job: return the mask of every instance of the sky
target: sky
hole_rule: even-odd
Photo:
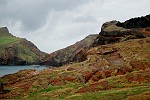
[[[97,34],[99,33],[101,29],[101,25],[105,22],[113,20],[117,20],[122,22],[130,18],[144,16],[150,14],[150,0],[0,0],[0,27],[4,27],[4,26],[8,27],[9,31],[14,35],[21,38],[25,38],[32,42],[42,51],[49,53],[53,52],[75,43],[90,34]]]

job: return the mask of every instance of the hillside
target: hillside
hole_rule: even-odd
[[[98,34],[92,34],[94,35],[90,35],[84,38],[83,40],[79,41],[72,45],[60,50],[54,52],[45,57],[43,64],[42,62],[41,64],[53,66],[61,66],[65,64],[68,64],[74,62],[80,62],[85,60],[86,59],[84,53],[85,55],[85,51],[93,44],[95,40],[98,36]]]
[[[73,62],[69,64],[66,64],[60,67],[51,68],[44,70],[40,71],[34,70],[23,70],[18,72],[14,74],[4,76],[0,78],[0,99],[16,99],[39,100],[43,99],[54,100],[61,100],[59,99],[66,100],[149,100],[150,98],[150,48],[149,25],[145,26],[135,27],[138,21],[145,23],[142,17],[139,17],[137,21],[133,22],[129,20],[129,23],[134,23],[134,28],[125,28],[117,25],[121,22],[115,21],[107,22],[102,25],[102,29],[97,38],[95,38],[94,44],[90,45],[89,49],[84,49],[84,55],[85,59],[81,62]]]
[[[45,58],[46,53],[41,52],[34,44],[29,41],[28,41],[25,39],[19,38],[14,36],[10,33],[9,32],[7,28],[8,27],[3,27],[1,28],[0,29],[0,65],[19,65],[34,64],[38,64],[43,58],[44,56]]]
[[[49,69],[41,71],[31,70],[27,70],[21,71],[15,74],[5,76],[0,79],[4,84],[4,88],[3,92],[0,96],[1,99],[8,98],[14,99],[23,97],[26,99],[49,99],[55,100],[59,99],[76,100],[76,99],[83,100],[87,99],[92,100],[102,99],[103,100],[110,100],[108,99],[118,100],[127,98],[130,100],[137,100],[137,98],[143,98],[146,100],[150,97],[150,57],[149,59],[150,53],[150,38],[143,39],[137,39],[118,43],[111,45],[104,45],[91,48],[88,52],[88,59],[83,62],[66,65],[59,68]],[[144,100],[140,99],[138,100]]]

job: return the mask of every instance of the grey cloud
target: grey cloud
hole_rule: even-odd
[[[99,33],[101,25],[105,22],[107,21],[114,20],[124,21],[132,17],[135,17],[144,15],[149,14],[150,10],[149,6],[150,2],[150,0],[96,0],[0,0],[0,26],[4,25],[8,27],[11,33],[20,37],[24,37],[36,44],[42,51],[45,51],[49,53],[53,51],[57,50],[72,44],[79,40],[83,39],[87,35],[95,33]]]
[[[80,22],[78,23],[87,22],[96,22],[97,20],[93,17],[89,15],[82,15],[84,16],[80,16],[73,18],[72,19],[73,22]]]
[[[88,2],[88,0],[44,0],[40,1],[34,0],[27,0],[23,1],[19,0],[11,0],[5,1],[7,0],[2,0],[1,3],[4,4],[5,2],[5,6],[1,6],[1,10],[0,11],[1,13],[0,17],[4,22],[4,23],[8,20],[12,20],[10,19],[14,20],[12,21],[21,20],[22,24],[22,30],[28,32],[33,31],[41,27],[45,24],[49,13],[51,13],[51,11],[57,12],[58,11],[70,10],[75,8],[80,5],[81,5],[86,2]]]
[[[0,0],[0,7],[4,5],[6,5],[8,0]]]

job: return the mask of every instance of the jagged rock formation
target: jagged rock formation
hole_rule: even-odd
[[[142,28],[149,27],[150,25],[150,15],[146,15],[145,17],[141,16],[143,17],[133,18],[128,20],[122,23],[121,22],[117,23],[117,26],[122,27],[127,29],[136,28]]]
[[[94,41],[98,36],[98,34],[93,34],[95,35],[90,35],[85,38],[82,40],[78,42],[77,42],[74,44],[63,49],[56,51],[52,53],[48,56],[46,57],[44,62],[40,64],[43,64],[53,66],[62,66],[62,65],[74,62],[80,62],[85,60],[86,58],[86,57],[85,53],[88,48],[94,43]]]
[[[107,22],[102,25],[101,32],[99,33],[99,37],[96,42],[94,43],[99,44],[102,45],[100,44],[114,43],[122,41],[127,41],[125,40],[133,39],[142,38],[150,36],[150,15],[148,15],[144,17],[133,18],[122,23],[118,21],[113,21]]]
[[[41,52],[34,44],[29,41],[28,41],[25,39],[23,39],[16,37],[9,33],[8,29],[6,28],[8,27],[3,27],[1,28],[0,29],[0,65],[19,65],[34,64],[38,64],[43,58],[44,56],[45,58],[46,53]]]

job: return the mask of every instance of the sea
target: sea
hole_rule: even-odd
[[[8,74],[12,74],[17,72],[21,70],[30,69],[43,70],[49,68],[46,66],[33,65],[29,65],[27,66],[0,66],[0,77],[1,77]]]

